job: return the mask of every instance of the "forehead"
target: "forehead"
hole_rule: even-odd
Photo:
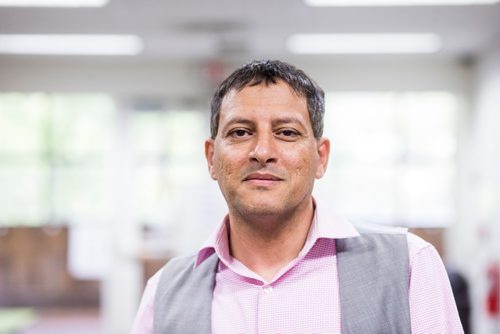
[[[307,102],[305,97],[300,95],[293,90],[289,85],[282,81],[279,81],[275,84],[261,84],[253,86],[246,86],[240,90],[232,89],[223,99],[221,105],[221,119],[227,114],[238,111],[242,112],[259,111],[265,111],[300,112],[308,115]]]

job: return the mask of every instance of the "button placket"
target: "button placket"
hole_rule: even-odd
[[[266,286],[262,286],[262,288],[263,292],[267,294],[272,292],[273,291],[273,287],[270,285],[264,285]]]
[[[259,287],[260,291],[259,296],[259,309],[257,323],[258,333],[268,333],[273,332],[272,327],[272,319],[275,313],[273,311],[275,308],[275,295],[273,294],[274,288],[271,284],[266,284]]]

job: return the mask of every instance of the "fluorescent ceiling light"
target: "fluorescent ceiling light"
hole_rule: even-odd
[[[432,53],[436,52],[440,49],[441,43],[440,39],[437,35],[431,34],[299,34],[290,36],[287,42],[287,46],[290,51],[297,54],[381,54],[404,53]]]
[[[143,51],[143,42],[140,37],[132,35],[0,35],[0,53],[9,54],[24,54],[47,55],[136,55]]]
[[[494,4],[500,1],[500,0],[304,0],[307,5],[314,6],[336,6],[343,7],[366,6],[420,6],[449,5],[479,5]]]
[[[0,0],[0,7],[63,7],[102,7],[106,5],[109,0]]]

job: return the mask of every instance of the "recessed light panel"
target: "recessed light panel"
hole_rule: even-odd
[[[440,5],[444,6],[451,5],[481,5],[494,4],[499,2],[499,0],[304,0],[307,5],[314,6],[332,6],[345,7],[368,6],[429,6]]]
[[[140,37],[132,35],[0,35],[0,53],[9,54],[59,55],[136,55],[143,51],[143,42]]]
[[[440,49],[441,43],[440,39],[437,35],[431,34],[297,34],[290,37],[287,41],[287,46],[290,51],[297,54],[383,54],[404,53],[408,54],[415,53],[432,53],[436,52]]]
[[[0,7],[63,7],[101,7],[107,4],[108,0],[0,0]]]

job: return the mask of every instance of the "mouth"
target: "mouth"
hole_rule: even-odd
[[[266,173],[253,173],[246,176],[243,180],[244,182],[248,182],[255,185],[260,186],[268,186],[273,185],[281,181],[283,181],[283,179],[272,174]]]

